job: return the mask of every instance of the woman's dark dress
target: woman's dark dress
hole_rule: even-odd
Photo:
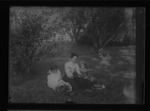
[[[79,78],[77,73],[75,72],[73,73],[74,77],[73,79],[66,76],[64,76],[63,80],[70,83],[72,87],[72,90],[75,91],[79,91],[87,89],[90,89],[95,83],[83,78]]]

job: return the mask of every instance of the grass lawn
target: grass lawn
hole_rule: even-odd
[[[135,73],[135,47],[133,46],[130,46],[126,47],[109,47],[104,50],[113,58],[109,61],[111,65],[108,65],[102,64],[101,59],[97,57],[97,56],[92,49],[88,48],[78,49],[74,49],[79,55],[79,60],[83,60],[87,62],[88,64],[93,70],[91,73],[94,76],[105,85],[105,89],[98,93],[92,93],[82,92],[76,95],[72,96],[72,100],[77,103],[96,104],[120,104],[125,103],[126,99],[127,99],[125,95],[124,97],[123,90],[124,86],[129,83],[132,79],[130,77],[128,78],[124,75]],[[56,56],[52,58],[47,55],[42,59],[33,65],[33,70],[34,76],[16,76],[18,77],[13,76],[13,77],[9,76],[9,95],[10,99],[9,101],[13,103],[64,103],[68,99],[68,95],[64,95],[56,93],[52,89],[47,86],[47,73],[46,73],[49,69],[49,65],[53,62],[57,63],[58,66],[61,72],[64,74],[64,63],[68,61],[69,57],[68,52],[73,49],[67,49],[67,47],[61,50],[65,52],[62,55]]]

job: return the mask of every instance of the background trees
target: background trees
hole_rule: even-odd
[[[15,10],[11,9],[10,22],[10,40],[9,44],[10,64],[10,68],[11,72],[13,72],[12,69],[16,71],[18,72],[16,73],[22,73],[29,74],[31,71],[31,66],[34,60],[38,59],[45,49],[41,46],[43,46],[43,41],[47,39],[47,37],[44,32],[47,31],[45,26],[44,23],[48,21],[43,17],[41,12],[35,12],[32,10],[33,11],[22,9],[21,10],[19,9]],[[51,51],[52,49],[53,43],[49,49],[46,51]],[[49,35],[51,31],[52,32],[53,31],[49,30]]]
[[[116,42],[123,44],[124,43],[128,43],[128,45],[135,42],[135,26],[134,13],[134,9],[130,8],[129,9],[125,8],[107,8],[101,7],[103,8],[93,7],[80,7],[72,8],[68,7],[60,8],[44,8],[33,7],[29,8],[11,8],[10,11],[10,42],[9,46],[10,50],[9,49],[10,55],[10,64],[11,69],[15,69],[25,73],[30,73],[31,66],[32,62],[36,60],[45,54],[52,54],[52,51],[56,45],[54,39],[57,33],[67,33],[72,40],[72,42],[76,44],[81,46],[86,45],[90,46],[94,48],[96,53],[98,53],[100,49],[105,47],[106,45],[110,45],[110,43],[114,45],[116,44]]]
[[[103,47],[113,39],[117,38],[121,38],[122,36],[126,34],[127,30],[125,15],[125,9],[123,8],[70,8],[72,9],[67,9],[69,10],[68,13],[65,13],[64,20],[66,22],[65,29],[76,43],[81,44],[85,44],[90,45],[95,48],[95,50],[97,53],[99,49]]]

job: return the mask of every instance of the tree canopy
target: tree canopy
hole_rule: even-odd
[[[11,60],[10,63],[12,66],[23,67],[18,69],[24,69],[28,72],[30,72],[31,63],[37,58],[41,57],[39,56],[48,48],[42,49],[44,46],[43,41],[56,37],[56,33],[66,33],[69,35],[73,42],[77,43],[78,45],[82,45],[87,44],[94,48],[97,53],[101,48],[106,46],[111,40],[117,41],[121,41],[129,35],[132,36],[135,30],[135,24],[132,24],[132,15],[130,12],[130,16],[126,16],[127,10],[124,8],[116,8],[94,7],[69,7],[51,8],[45,7],[41,8],[37,7],[27,7],[29,8],[21,7],[10,7],[10,40],[9,44],[10,48],[10,56]],[[50,53],[54,45],[51,41],[49,49]],[[126,33],[130,32],[130,34]]]
[[[117,34],[122,33],[125,31],[126,26],[124,14],[124,9],[122,8],[82,8],[78,7],[80,8],[72,8],[67,10],[70,10],[66,13],[65,14],[64,19],[63,17],[64,22],[61,22],[64,24],[65,30],[73,39],[75,42],[83,44],[83,43],[91,45],[96,49],[94,50],[98,51],[112,36],[113,38],[117,37]]]

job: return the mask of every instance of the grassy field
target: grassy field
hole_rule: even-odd
[[[105,89],[98,93],[92,93],[82,92],[76,95],[72,96],[72,100],[77,103],[96,104],[120,104],[127,103],[128,99],[129,99],[133,98],[127,95],[133,95],[133,90],[129,87],[133,84],[131,84],[134,79],[135,71],[135,46],[121,47],[111,47],[105,48],[105,52],[110,55],[112,59],[108,61],[109,65],[102,62],[101,58],[98,57],[95,53],[93,49],[89,47],[83,47],[75,48],[70,45],[64,44],[60,44],[57,48],[57,55],[54,57],[50,57],[50,55],[45,55],[41,60],[34,63],[33,68],[33,75],[31,76],[25,75],[27,76],[20,76],[14,77],[16,76],[9,76],[9,95],[10,99],[9,101],[13,103],[64,103],[68,99],[68,95],[59,94],[55,92],[50,88],[47,85],[47,72],[49,69],[49,65],[53,62],[57,63],[58,66],[61,72],[64,74],[64,63],[68,61],[69,59],[69,53],[73,51],[78,53],[79,55],[79,60],[83,60],[87,62],[88,64],[93,70],[91,73],[94,76],[102,83],[105,85]],[[128,91],[125,94],[124,91]]]

